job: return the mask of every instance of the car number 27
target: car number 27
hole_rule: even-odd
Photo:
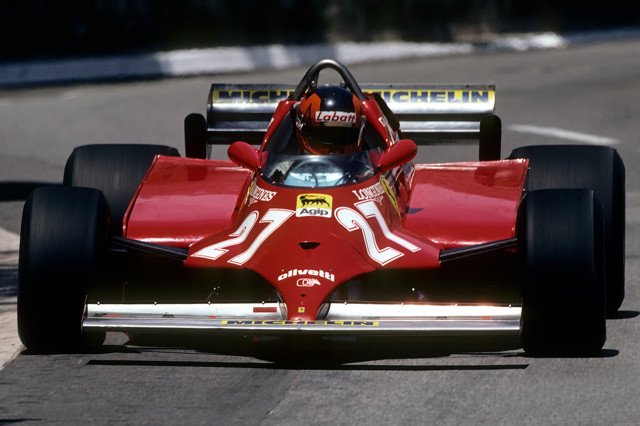
[[[377,207],[374,201],[369,200],[354,204],[359,211],[346,207],[341,207],[335,210],[335,220],[349,232],[360,230],[362,234],[368,256],[373,260],[381,265],[385,265],[404,255],[404,253],[394,248],[388,246],[380,248],[374,232],[366,218],[373,218],[377,223],[385,238],[412,252],[421,250],[416,245],[392,233],[385,222],[382,214]],[[244,243],[257,223],[264,223],[268,224],[258,234],[246,250],[228,260],[230,264],[242,265],[250,260],[264,242],[291,217],[295,215],[295,211],[284,209],[269,209],[260,219],[258,211],[253,211],[248,214],[238,228],[227,239],[203,248],[192,254],[191,256],[216,260],[228,252],[228,248]]]

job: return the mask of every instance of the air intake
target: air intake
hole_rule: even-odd
[[[320,245],[320,242],[304,241],[298,243],[300,247],[304,250],[312,250],[316,248]]]

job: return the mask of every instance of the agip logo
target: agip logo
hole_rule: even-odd
[[[297,196],[296,209],[296,217],[313,217],[332,218],[332,196],[324,194],[310,194],[301,194]]]

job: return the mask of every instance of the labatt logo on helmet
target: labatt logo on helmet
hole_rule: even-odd
[[[317,111],[315,114],[315,119],[317,123],[322,123],[326,126],[342,126],[347,127],[356,125],[356,112],[332,111]]]

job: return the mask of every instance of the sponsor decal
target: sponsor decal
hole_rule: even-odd
[[[392,204],[396,210],[396,211],[400,212],[399,206],[398,204],[396,195],[394,191],[388,181],[383,177],[380,178],[380,183],[385,192]]]
[[[277,192],[264,189],[258,186],[255,181],[251,183],[248,192],[248,201],[249,205],[259,201],[271,201],[277,194]]]
[[[495,94],[493,90],[381,90],[375,92],[379,93],[382,98],[388,103],[471,103],[475,104],[480,103],[488,103],[494,100]]]
[[[315,217],[332,218],[332,196],[324,194],[301,194],[297,196],[296,209],[296,217]]]
[[[454,90],[422,90],[400,89],[390,90],[378,89],[369,91],[378,94],[388,103],[447,103],[480,104],[493,102],[495,98],[495,94],[494,90],[470,90],[466,89]],[[233,103],[276,103],[289,96],[294,92],[291,90],[214,90],[212,94],[214,102]]]
[[[354,126],[356,121],[356,116],[355,112],[331,111],[316,111],[315,118],[316,122],[325,124],[325,126],[347,127]]]
[[[314,278],[301,278],[297,280],[296,285],[299,287],[312,287],[316,285],[321,285],[321,283],[318,279]]]
[[[236,103],[242,103],[246,102],[255,103],[276,103],[292,94],[294,91],[284,90],[213,90],[213,100],[217,102]]]
[[[331,273],[322,270],[308,269],[292,269],[278,276],[278,281],[297,276],[316,276],[327,279],[332,282],[335,282],[335,275]],[[297,286],[310,287],[316,284],[300,285],[300,279],[297,283]],[[309,279],[317,281],[317,279]],[[317,285],[320,285],[319,281]]]
[[[389,125],[388,121],[385,116],[382,116],[378,118],[378,120],[387,132],[387,138],[391,145],[395,144],[394,132],[390,125]]]
[[[281,325],[285,326],[292,325],[342,326],[353,327],[375,327],[379,326],[379,321],[369,321],[347,320],[324,320],[320,321],[306,320],[222,320],[219,324],[227,326],[256,325],[260,326],[277,325]]]
[[[256,313],[275,313],[277,312],[277,308],[275,307],[268,307],[260,306],[258,307],[253,307],[253,312]]]
[[[352,192],[356,197],[358,201],[373,200],[381,204],[382,198],[385,194],[385,190],[380,183],[376,183],[368,187],[356,190],[352,190]]]

